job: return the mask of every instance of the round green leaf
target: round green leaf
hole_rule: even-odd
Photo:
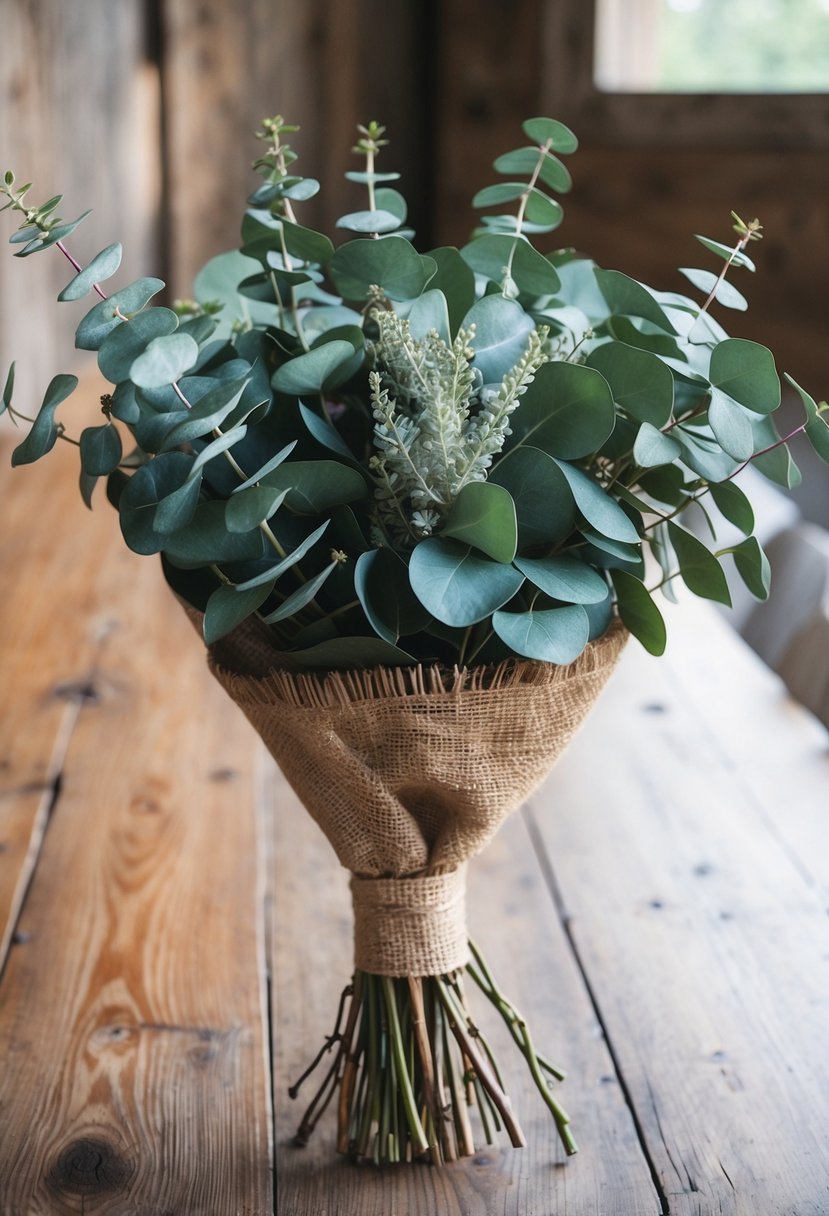
[[[347,242],[336,250],[330,262],[329,271],[336,289],[346,300],[359,301],[366,298],[370,287],[375,284],[381,287],[391,300],[406,300],[418,296],[426,285],[430,276],[427,266],[409,241],[402,236],[392,235],[380,240],[358,239]]]
[[[496,205],[516,200],[522,196],[527,190],[527,184],[523,182],[505,182],[493,184],[478,191],[472,199],[473,208],[481,208]]]
[[[753,272],[755,271],[755,265],[744,251],[736,251],[734,248],[697,234],[695,238],[707,249],[719,257],[737,267],[743,267]]]
[[[474,324],[475,330],[471,345],[475,352],[473,366],[480,371],[484,383],[500,383],[521,357],[526,348],[528,337],[534,328],[533,320],[518,303],[497,294],[493,294],[478,300],[469,311],[463,321],[464,329]]]
[[[539,448],[553,456],[569,460],[589,455],[601,447],[612,431],[615,423],[615,412],[610,388],[602,375],[587,366],[558,361],[543,364],[536,373],[533,383],[527,388],[511,420],[512,434],[507,441],[510,449],[526,444]]]
[[[554,119],[543,117],[537,117],[523,121],[522,128],[527,137],[539,145],[550,142],[554,150],[563,154],[573,153],[578,147],[578,140],[572,131],[562,123]]]
[[[194,457],[180,452],[169,452],[152,459],[138,469],[128,480],[121,493],[118,503],[121,530],[128,547],[139,554],[146,555],[157,553],[165,546],[167,537],[157,530],[154,523],[156,511],[160,502],[187,483]]]
[[[435,330],[447,345],[451,344],[449,313],[446,298],[441,290],[429,288],[414,301],[408,313],[408,320],[412,336],[416,339],[423,339],[431,331]]]
[[[530,582],[552,598],[570,604],[587,604],[603,602],[607,596],[608,589],[604,578],[584,562],[568,556],[551,556],[537,559],[517,557],[514,563]]]
[[[637,466],[641,468],[648,468],[670,464],[682,455],[682,450],[678,442],[669,435],[665,434],[647,422],[643,422],[638,432],[633,449],[633,457]]]
[[[765,414],[772,413],[780,405],[781,389],[772,354],[765,346],[743,339],[726,339],[718,344],[712,351],[709,376],[711,384],[742,405],[753,411]]]
[[[542,225],[551,230],[559,225],[563,218],[563,209],[557,201],[550,198],[536,187],[530,190],[526,205],[525,213],[529,222]]]
[[[561,665],[571,663],[584,650],[589,638],[590,627],[587,613],[581,605],[572,605],[567,607],[521,612],[496,611],[493,615],[493,629],[497,636],[517,654],[532,659]]]
[[[431,615],[448,625],[463,627],[484,619],[512,598],[524,581],[523,575],[512,566],[494,562],[475,554],[470,547],[453,540],[433,537],[420,542],[413,551],[409,566],[409,578],[416,596]]]
[[[541,154],[539,148],[536,146],[517,149],[499,156],[493,164],[497,172],[507,174],[523,174],[529,177],[534,173],[541,157],[539,179],[552,189],[565,193],[572,187],[572,178],[565,165],[556,157],[549,153]]]
[[[660,428],[670,421],[674,400],[674,380],[670,370],[657,355],[619,341],[611,341],[596,347],[588,357],[588,365],[602,374],[610,386],[613,397],[618,407],[635,419]]]
[[[679,273],[683,274],[691,283],[707,296],[715,288],[714,297],[722,306],[745,312],[748,307],[748,303],[744,296],[730,283],[725,279],[718,283],[718,276],[708,270],[688,268],[679,268]]]
[[[615,315],[639,317],[649,321],[660,329],[670,334],[676,334],[675,329],[664,310],[647,287],[621,272],[596,268],[594,272],[597,283],[611,311]]]
[[[475,284],[474,273],[455,247],[442,247],[431,251],[430,255],[437,265],[436,273],[430,281],[430,287],[442,291],[446,299],[449,314],[450,334],[454,337],[465,316],[475,301]]]
[[[517,523],[515,506],[509,492],[502,486],[490,481],[468,483],[462,487],[451,508],[440,533],[470,545],[498,562],[509,563],[515,556],[517,548]]]
[[[465,246],[461,253],[464,262],[479,274],[498,284],[502,282],[511,259],[511,277],[521,292],[537,297],[556,293],[561,286],[559,276],[551,263],[523,238],[497,234],[484,234]]]
[[[568,481],[554,460],[544,452],[531,446],[521,446],[513,449],[494,466],[489,476],[489,483],[503,486],[510,493],[515,505],[519,546],[523,548],[560,541],[572,532],[575,515],[575,504]]]
[[[304,649],[280,654],[280,666],[292,670],[344,670],[382,666],[412,666],[416,661],[410,654],[388,642],[376,637],[355,636],[330,639]]]
[[[650,594],[639,579],[624,571],[612,570],[611,575],[617,599],[619,614],[625,626],[650,654],[657,656],[663,655],[666,645],[666,630],[664,620]]]
[[[197,343],[188,334],[172,333],[152,340],[142,354],[137,357],[131,366],[129,377],[135,385],[141,388],[157,388],[176,383],[196,362],[199,352]]]
[[[333,339],[291,359],[278,368],[271,378],[271,384],[275,391],[295,396],[319,392],[328,380],[334,376],[338,369],[352,360],[355,353],[353,345],[345,340]]]
[[[128,318],[139,312],[155,294],[162,290],[165,284],[162,280],[155,278],[142,278],[121,289],[96,305],[82,318],[76,330],[75,345],[77,349],[98,350],[106,336],[123,322],[121,314]]]
[[[228,532],[224,517],[225,503],[219,499],[199,503],[189,524],[164,539],[163,549],[174,563],[186,565],[206,565],[219,562],[256,561],[263,556],[265,549],[264,538],[258,528],[239,534]],[[156,457],[152,464],[162,457]]]
[[[399,228],[401,222],[397,215],[385,210],[378,208],[374,210],[365,210],[347,214],[339,218],[336,222],[336,227],[360,233],[383,233],[392,232]]]
[[[98,351],[98,365],[101,372],[110,383],[117,385],[129,379],[133,364],[155,338],[173,334],[178,328],[178,318],[172,310],[161,307],[152,307],[140,312],[126,324],[120,324],[105,337]]]
[[[122,245],[117,241],[98,253],[85,269],[81,270],[60,293],[57,298],[59,302],[72,301],[82,298],[97,284],[105,281],[115,274],[120,265],[122,256]]]

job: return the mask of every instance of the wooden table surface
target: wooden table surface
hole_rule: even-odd
[[[207,675],[199,643],[168,595],[156,562],[126,553],[103,495],[90,515],[76,496],[75,453],[63,445],[35,470],[8,469],[9,435],[0,443],[2,715],[0,741],[0,1215],[107,1214],[130,1216],[261,1216],[279,1207],[280,1216],[715,1216],[827,1216],[829,1207],[829,737],[707,606],[688,602],[671,613],[669,653],[655,662],[632,643],[600,704],[553,775],[470,869],[471,924],[504,986],[531,1020],[537,1040],[569,1069],[562,1091],[582,1152],[566,1161],[538,1097],[493,1025],[528,1138],[528,1149],[497,1148],[450,1167],[355,1168],[334,1157],[332,1114],[304,1151],[290,1145],[299,1112],[285,1092],[332,1027],[336,1001],[350,971],[350,917],[345,874],[236,709]]]

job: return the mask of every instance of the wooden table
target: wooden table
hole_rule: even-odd
[[[34,470],[8,470],[8,436],[0,452],[2,713],[0,762],[0,1212],[4,1216],[105,1213],[135,1216],[257,1216],[274,1211],[274,1178],[281,1216],[485,1216],[825,1216],[829,1211],[829,757],[827,736],[707,606],[689,603],[671,613],[669,656],[654,662],[632,643],[603,699],[556,772],[471,868],[471,915],[476,934],[549,1053],[569,1066],[563,1094],[582,1152],[565,1161],[540,1101],[505,1045],[507,1072],[530,1140],[527,1150],[488,1149],[456,1167],[354,1168],[333,1156],[331,1117],[304,1151],[290,1145],[298,1113],[285,1091],[331,1028],[338,993],[348,977],[350,918],[345,875],[241,717],[206,673],[199,643],[169,597],[156,562],[124,552],[114,515],[101,499],[91,516],[76,497],[74,451],[61,449]]]

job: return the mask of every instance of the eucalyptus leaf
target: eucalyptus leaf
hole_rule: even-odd
[[[530,178],[539,166],[539,179],[552,189],[561,192],[568,192],[572,186],[572,178],[567,168],[559,159],[548,152],[542,153],[536,146],[522,148],[503,154],[496,159],[493,166],[497,172],[505,174],[524,174]]]
[[[635,464],[641,468],[647,468],[669,464],[681,456],[682,449],[679,443],[669,434],[665,434],[647,422],[643,422],[639,429],[633,448],[633,457]]]
[[[785,379],[798,393],[806,411],[807,421],[805,428],[805,434],[815,452],[825,463],[829,463],[829,426],[827,422],[825,412],[821,412],[815,400],[789,375],[785,373]]]
[[[603,535],[611,539],[638,545],[640,538],[635,526],[625,512],[611,496],[604,491],[595,479],[573,465],[557,461],[559,467],[569,483],[578,510],[587,522]]]
[[[447,345],[451,345],[449,313],[446,298],[440,289],[429,289],[414,300],[408,312],[408,320],[411,334],[416,339],[425,338],[429,332],[436,331]]]
[[[441,534],[468,544],[498,562],[510,563],[515,556],[518,542],[516,508],[508,489],[491,481],[474,481],[463,486],[452,505],[441,530]]]
[[[290,670],[344,670],[382,666],[412,666],[416,661],[411,654],[377,637],[348,636],[323,642],[308,648],[280,655],[280,666]]]
[[[718,442],[726,453],[741,462],[749,459],[754,451],[754,435],[751,420],[746,410],[729,396],[715,387],[712,391],[708,412],[708,422]]]
[[[535,117],[522,122],[522,128],[524,132],[530,139],[539,144],[544,144],[549,142],[554,150],[563,154],[573,153],[578,147],[578,141],[574,133],[560,121],[545,117]]]
[[[245,533],[230,533],[225,526],[225,503],[221,501],[199,502],[189,526],[177,531],[165,539],[164,550],[170,559],[179,564],[202,565],[217,563],[251,561],[259,559],[264,552],[265,542],[261,532],[257,528]]]
[[[618,271],[598,269],[594,271],[597,283],[612,313],[616,315],[641,317],[669,334],[676,334],[675,328],[651,291],[641,283]]]
[[[398,216],[387,210],[377,208],[373,210],[365,210],[346,214],[336,221],[336,227],[360,233],[387,233],[392,232],[399,228],[401,222]]]
[[[767,557],[756,537],[750,536],[731,550],[737,570],[743,582],[754,597],[762,601],[768,599],[771,583],[771,568]]]
[[[118,430],[112,423],[99,426],[88,427],[83,430],[80,437],[80,454],[83,471],[90,477],[108,476],[119,464],[122,454],[122,444]]]
[[[130,370],[129,377],[137,387],[154,388],[176,383],[195,362],[198,357],[198,346],[194,339],[186,334],[174,333],[153,339],[144,351],[135,360]]]
[[[519,360],[527,347],[529,335],[534,328],[532,319],[517,302],[498,295],[490,295],[478,300],[469,311],[463,321],[463,327],[475,326],[474,336],[470,344],[475,353],[473,365],[480,373],[484,383],[500,382]]]
[[[183,420],[176,423],[164,436],[163,450],[168,450],[183,443],[187,443],[206,435],[221,424],[234,408],[240,399],[248,380],[244,378],[241,382],[237,380],[219,384],[204,394]]]
[[[274,455],[267,460],[257,471],[234,489],[234,493],[239,493],[248,487],[259,482],[282,463],[293,451],[296,447],[297,442],[295,439],[283,447]]]
[[[473,552],[472,548],[457,541],[432,536],[420,542],[412,552],[409,565],[409,579],[416,596],[429,613],[445,624],[464,627],[484,619],[512,598],[524,581],[523,575],[511,565],[494,562]]]
[[[716,556],[695,536],[672,521],[668,521],[667,527],[670,540],[676,553],[680,568],[680,574],[687,587],[696,595],[731,606],[731,598],[725,574]]]
[[[674,400],[674,382],[670,368],[655,354],[617,340],[598,345],[588,356],[588,365],[602,374],[610,386],[614,402],[633,418],[660,429],[671,420]]]
[[[380,286],[391,300],[404,300],[412,298],[421,293],[430,276],[428,269],[422,258],[406,238],[394,234],[381,240],[358,239],[347,242],[336,250],[329,263],[329,272],[336,288],[346,300],[363,301],[374,284]]]
[[[98,350],[106,336],[118,326],[124,323],[123,317],[129,319],[145,307],[149,300],[165,286],[162,280],[155,278],[141,278],[116,292],[94,306],[81,320],[76,330],[75,345],[77,349]]]
[[[12,400],[15,377],[15,362],[13,361],[10,366],[4,386],[2,397],[2,407],[0,407],[0,414],[12,404]]]
[[[500,485],[509,491],[515,505],[519,544],[521,548],[554,543],[564,539],[572,531],[575,515],[575,504],[568,480],[552,457],[532,446],[521,446],[514,448],[494,466],[488,479],[490,483]]]
[[[243,592],[234,586],[222,585],[213,592],[207,603],[203,623],[203,634],[206,645],[211,645],[227,635],[257,610],[269,596],[273,585],[267,583]]]
[[[679,272],[685,276],[691,283],[707,296],[713,291],[713,298],[723,306],[739,311],[747,311],[748,303],[744,296],[730,283],[725,279],[719,280],[719,276],[707,270],[688,268],[679,268]]]
[[[453,339],[475,299],[475,283],[473,271],[455,247],[443,247],[431,251],[430,255],[437,265],[436,273],[430,281],[430,287],[442,292],[446,300],[449,315],[450,335]]]
[[[269,566],[263,571],[237,584],[239,590],[247,590],[270,581],[276,581],[289,569],[297,565],[320,539],[329,527],[330,520],[326,520],[297,545],[280,560]]]
[[[379,637],[394,644],[402,636],[419,632],[429,623],[430,615],[415,596],[411,586],[405,562],[392,549],[382,548],[362,553],[355,564],[354,581],[355,589],[366,617]]]
[[[321,391],[326,383],[334,378],[337,372],[342,366],[351,362],[355,353],[353,345],[347,341],[333,339],[288,361],[276,370],[271,379],[272,387],[278,392],[293,395],[309,394]]]
[[[53,418],[57,407],[77,388],[78,380],[77,376],[66,374],[58,374],[50,381],[34,422],[25,438],[12,452],[11,463],[16,466],[35,462],[53,448],[59,435],[59,429]]]
[[[717,508],[724,517],[741,531],[747,535],[753,532],[755,525],[754,511],[749,500],[740,487],[736,485],[733,480],[720,483],[714,483],[709,487],[712,498]]]
[[[132,379],[131,372],[133,364],[155,338],[172,334],[178,329],[178,319],[174,311],[161,307],[150,307],[139,313],[127,324],[120,324],[105,337],[98,351],[98,365],[102,375],[114,385]]]
[[[540,558],[516,557],[514,563],[530,582],[552,598],[570,604],[585,604],[602,602],[607,597],[607,585],[603,577],[583,562],[572,557],[559,555]]]
[[[497,611],[493,614],[493,630],[515,653],[528,658],[561,665],[574,661],[584,649],[589,639],[590,625],[587,613],[581,605],[569,605],[565,607],[521,612]]]
[[[700,235],[696,235],[695,239],[701,243],[705,248],[714,253],[719,257],[737,267],[743,267],[754,272],[755,266],[751,259],[743,251],[739,251],[722,243]]]
[[[772,353],[765,346],[743,339],[727,339],[717,345],[712,352],[709,373],[711,384],[742,405],[755,412],[767,414],[776,410],[780,404],[781,391]]]
[[[283,502],[288,492],[286,489],[275,489],[269,485],[250,486],[239,493],[234,493],[225,503],[225,520],[229,532],[247,532],[269,519]]]
[[[170,452],[155,457],[139,468],[127,481],[120,495],[118,503],[121,530],[128,547],[139,554],[148,555],[157,553],[165,546],[166,536],[155,528],[155,516],[159,503],[187,483],[194,457],[180,452]]]
[[[337,561],[333,561],[314,577],[306,582],[296,591],[286,598],[278,608],[262,618],[269,625],[291,617],[300,612],[313,601],[319,591],[338,565]]]
[[[57,298],[59,302],[72,301],[83,298],[95,285],[105,281],[115,274],[121,264],[122,250],[121,242],[115,242],[98,253],[85,269],[81,270],[60,293]]]
[[[503,281],[508,267],[510,276],[521,292],[534,296],[540,296],[557,292],[561,284],[555,268],[524,238],[492,233],[480,236],[465,246],[461,252],[462,259],[477,273],[498,284]]]
[[[167,536],[189,525],[192,520],[201,498],[202,477],[194,462],[189,469],[184,483],[160,500],[155,510],[152,520],[152,526],[155,532]]]
[[[262,479],[270,488],[287,490],[286,504],[290,509],[301,514],[319,515],[335,506],[359,500],[366,495],[367,485],[364,476],[354,468],[329,460],[313,460],[309,461],[290,461],[282,464]]]
[[[659,656],[664,653],[666,644],[666,630],[663,617],[648,591],[639,579],[624,571],[614,570],[611,575],[617,599],[619,614],[623,623],[651,655]]]

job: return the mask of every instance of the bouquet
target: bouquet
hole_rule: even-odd
[[[560,221],[576,136],[552,118],[524,122],[524,143],[493,162],[500,179],[474,195],[481,223],[465,248],[416,249],[394,173],[377,170],[385,130],[375,122],[358,129],[359,168],[347,175],[364,205],[339,219],[340,243],[303,225],[296,214],[320,185],[296,172],[289,125],[278,115],[262,125],[261,184],[247,200],[239,250],[212,259],[196,277],[193,299],[153,305],[164,283],[145,277],[107,294],[102,285],[120,268],[121,246],[111,243],[82,266],[65,243],[80,222],[56,217],[60,197],[32,207],[9,171],[0,189],[23,223],[11,238],[22,258],[54,246],[75,271],[59,301],[99,297],[77,326],[76,346],[93,351],[112,391],[101,398],[103,421],[73,436],[55,416],[78,380],[56,375],[12,460],[16,466],[38,460],[60,439],[79,445],[81,491],[88,505],[101,477],[129,548],[161,559],[166,580],[204,638],[213,672],[255,726],[352,875],[356,965],[322,1052],[328,1066],[296,1134],[303,1141],[336,1096],[339,1150],[362,1161],[451,1161],[503,1129],[516,1146],[524,1139],[468,991],[475,987],[504,1019],[554,1117],[567,1153],[577,1146],[555,1088],[565,1074],[537,1050],[527,1025],[468,936],[464,913],[464,866],[545,775],[599,694],[629,633],[655,655],[665,647],[665,625],[653,593],[670,596],[677,577],[698,595],[729,603],[726,560],[759,599],[768,594],[769,570],[738,475],[748,463],[787,487],[800,477],[787,444],[800,431],[829,462],[826,408],[788,377],[803,406],[804,420],[782,438],[774,422],[782,391],[771,352],[751,340],[729,337],[711,311],[747,307],[727,274],[755,270],[748,250],[762,237],[761,224],[735,216],[732,243],[698,236],[712,268],[682,270],[697,297],[653,289],[572,249],[541,250]],[[1,407],[16,421],[28,417],[13,404],[13,365]],[[744,538],[713,548],[723,518]],[[683,522],[693,511],[710,533],[710,545]]]

